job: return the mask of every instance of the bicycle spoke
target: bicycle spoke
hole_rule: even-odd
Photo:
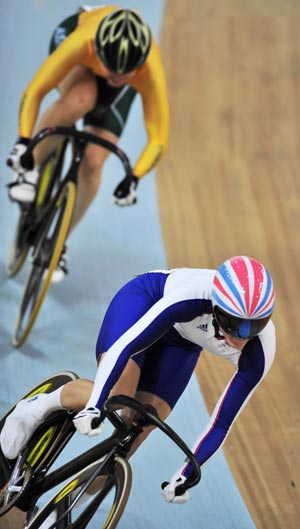
[[[15,505],[19,498],[20,494],[22,494],[28,485],[31,475],[31,470],[28,466],[24,466],[22,456],[19,456],[9,480],[6,484],[5,483],[0,491],[0,517],[4,514],[9,510]]]

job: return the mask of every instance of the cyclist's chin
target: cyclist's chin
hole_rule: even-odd
[[[124,79],[119,79],[112,77],[108,77],[107,81],[110,86],[115,87],[120,87],[124,85],[125,84]]]

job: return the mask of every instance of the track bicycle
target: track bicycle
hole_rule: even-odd
[[[54,515],[55,520],[48,529],[85,529],[97,510],[97,528],[102,529],[115,529],[124,510],[130,493],[132,473],[127,456],[134,441],[146,426],[155,425],[181,449],[193,466],[193,472],[186,482],[177,487],[176,492],[178,496],[199,482],[201,473],[197,460],[181,438],[164,422],[160,420],[155,409],[149,405],[143,405],[134,399],[124,396],[113,396],[106,400],[101,413],[101,420],[109,420],[115,428],[111,435],[90,449],[61,466],[49,472],[50,468],[70,439],[76,430],[72,420],[76,412],[61,411],[52,413],[33,434],[25,447],[16,460],[10,462],[0,453],[0,517],[15,506],[28,514],[24,529],[38,529],[45,520]],[[78,376],[71,372],[63,372],[43,381],[29,393],[30,397],[39,392],[52,391],[59,383],[64,384],[68,375],[71,381]],[[38,510],[36,504],[41,495],[71,478],[43,507]],[[131,425],[126,424],[120,412],[123,407],[128,407],[136,412]],[[79,509],[78,504],[84,495],[90,498]],[[7,413],[0,421],[0,431],[3,426]]]
[[[20,303],[13,333],[13,345],[18,348],[25,342],[35,322],[50,285],[52,275],[57,265],[67,237],[76,197],[78,171],[87,145],[91,143],[105,148],[114,153],[122,163],[126,176],[132,175],[132,169],[129,161],[123,150],[109,141],[84,131],[80,131],[73,127],[58,127],[43,128],[30,142],[27,151],[22,157],[22,165],[26,168],[35,148],[41,141],[52,136],[60,136],[62,140],[59,147],[49,156],[41,166],[36,198],[33,204],[19,203],[20,212],[9,254],[6,272],[8,277],[14,277],[20,270],[30,250],[31,254],[29,260],[30,266]],[[71,151],[71,161],[67,161],[69,151]]]

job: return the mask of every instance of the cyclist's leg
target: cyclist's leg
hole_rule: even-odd
[[[2,517],[1,516],[0,523],[0,529],[21,529],[25,523],[26,515],[25,513],[16,508],[13,508],[12,510]]]
[[[133,397],[143,404],[149,404],[155,408],[160,419],[165,420],[171,414],[172,409],[169,405],[165,400],[150,392],[137,391],[131,396]],[[141,433],[133,444],[128,455],[128,459],[132,456],[149,435],[155,428],[155,426],[149,426],[144,428],[142,433]],[[136,413],[129,409],[124,409],[122,415],[123,419],[130,424],[134,415]]]
[[[91,203],[94,199],[98,191],[100,184],[103,165],[110,153],[107,149],[92,144],[88,144],[85,153],[84,157],[79,168],[77,188],[78,190],[76,201],[69,232],[78,224],[86,212]],[[91,133],[107,140],[114,144],[117,144],[119,139],[114,133],[100,128],[89,126],[85,126],[86,130]]]
[[[80,411],[85,407],[90,397],[93,387],[93,382],[86,379],[79,379],[67,383],[63,388],[61,394],[61,403],[63,408],[76,410]],[[139,379],[140,373],[140,368],[134,361],[130,359],[127,364],[121,376],[115,385],[110,395],[115,395],[124,394],[133,397],[135,394]],[[99,365],[104,357],[104,353],[99,360]]]
[[[72,409],[78,411],[82,410],[85,406],[88,400],[91,393],[93,387],[93,383],[91,380],[83,379],[78,379],[78,380],[70,382],[63,386],[61,394],[61,401],[62,407],[68,409]]]
[[[59,98],[45,111],[36,127],[36,133],[45,127],[54,126],[71,126],[93,108],[95,104],[97,96],[97,87],[94,74],[84,67],[79,65],[71,70],[63,80],[58,87],[60,94]],[[35,150],[35,161],[38,166],[59,144],[61,140],[59,137],[52,137],[40,143]]]
[[[159,340],[148,349],[145,354],[137,355],[134,358],[137,363],[141,365],[141,374],[135,398],[144,404],[149,404],[155,407],[159,416],[162,420],[166,419],[170,413],[186,387],[191,377],[200,354],[199,348],[182,338],[171,330],[168,334]],[[142,433],[137,439],[130,452],[130,457],[155,427],[151,426],[144,429]],[[129,412],[130,418],[133,412]]]
[[[83,379],[78,379],[76,375],[71,372],[61,372],[46,379],[39,384],[18,401],[11,409],[8,413],[1,418],[0,427],[0,443],[3,454],[9,459],[15,459],[26,444],[28,440],[36,429],[51,412],[67,408],[61,404],[61,396],[62,390],[67,381],[80,381]],[[82,385],[85,385],[83,380]]]
[[[122,133],[129,115],[130,109],[137,92],[127,84],[117,88],[110,86],[104,78],[97,76],[96,78],[98,95],[96,103],[92,110],[85,115],[84,120],[85,129],[89,132],[110,141],[112,144],[117,144]],[[88,144],[79,170],[78,181],[78,190],[77,199],[70,229],[70,232],[81,219],[96,195],[101,181],[101,174],[104,163],[110,153],[107,149],[92,144]]]

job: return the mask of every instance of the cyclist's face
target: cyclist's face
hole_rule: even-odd
[[[117,87],[125,85],[127,83],[133,72],[131,72],[124,74],[119,74],[106,69],[107,75],[107,81],[109,85],[113,87]]]

